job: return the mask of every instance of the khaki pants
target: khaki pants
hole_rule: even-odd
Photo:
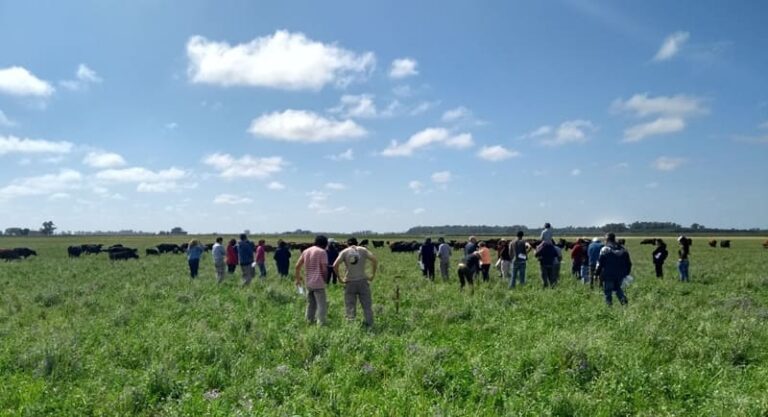
[[[364,324],[367,326],[373,326],[373,321],[372,300],[369,281],[364,279],[363,280],[347,281],[345,288],[345,292],[344,296],[346,315],[347,319],[352,320],[356,318],[356,306],[358,298],[363,309],[364,319]]]
[[[306,312],[306,319],[311,323],[315,323],[317,316],[317,321],[322,325],[326,324],[327,320],[327,301],[325,289],[307,289],[307,298],[308,302]]]

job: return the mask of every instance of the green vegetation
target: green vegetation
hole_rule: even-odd
[[[266,281],[241,289],[238,273],[221,286],[215,285],[210,254],[204,257],[200,279],[190,283],[184,256],[168,255],[111,263],[105,254],[68,259],[65,248],[77,238],[0,238],[0,247],[30,246],[41,256],[18,262],[0,262],[0,415],[7,416],[179,416],[200,415],[223,416],[489,416],[493,415],[570,416],[768,416],[768,253],[757,239],[733,239],[733,249],[708,248],[700,238],[692,248],[690,285],[676,282],[675,262],[667,262],[664,281],[653,278],[649,247],[632,238],[628,243],[635,265],[635,283],[628,291],[629,307],[605,307],[600,291],[586,288],[571,279],[564,265],[558,289],[542,290],[536,264],[529,264],[527,287],[511,291],[493,275],[491,284],[479,284],[473,293],[460,291],[454,274],[448,283],[425,282],[417,268],[415,255],[389,253],[388,249],[374,249],[382,264],[373,286],[376,324],[371,332],[343,319],[342,288],[330,288],[329,326],[308,326],[303,319],[304,299],[298,296],[291,282],[278,279],[272,264]],[[88,238],[76,242],[111,243],[119,241],[142,250],[169,237]],[[394,299],[396,286],[400,288],[400,301]]]

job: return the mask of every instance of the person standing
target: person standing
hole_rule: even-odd
[[[434,281],[435,275],[435,262],[437,254],[437,249],[433,243],[432,244],[431,238],[426,238],[419,251],[418,260],[422,263],[425,278],[429,279]]]
[[[551,224],[547,221],[544,225],[544,229],[542,231],[540,235],[540,240],[543,242],[549,242],[554,244],[553,237],[553,233],[551,228]]]
[[[481,241],[479,244],[478,254],[480,255],[480,266],[482,274],[482,278],[484,282],[489,282],[489,273],[492,262],[491,252],[484,241]]]
[[[333,264],[333,268],[338,276],[342,276],[339,272],[339,265],[344,264],[346,271],[341,281],[345,286],[344,294],[346,318],[349,320],[354,320],[356,316],[356,306],[358,299],[363,310],[364,320],[364,324],[367,328],[373,326],[373,316],[371,292],[369,283],[374,280],[377,268],[378,262],[376,258],[367,248],[359,246],[356,238],[352,237],[347,240],[348,247],[340,252],[337,259]],[[369,260],[371,264],[371,276],[366,276],[366,264]]]
[[[589,266],[590,278],[589,276],[590,287],[593,288],[594,286],[594,282],[600,277],[596,273],[597,263],[599,258],[600,252],[604,246],[599,238],[595,237],[589,245],[587,251]]]
[[[198,275],[200,259],[205,250],[205,248],[197,239],[193,239],[189,244],[187,248],[187,254],[188,262],[190,273],[190,278],[195,279]]]
[[[577,279],[580,277],[581,267],[584,262],[585,258],[585,250],[582,244],[582,240],[580,237],[574,245],[571,251],[572,266],[571,271],[572,275]]]
[[[590,242],[588,239],[584,238],[577,244],[580,246],[582,255],[581,267],[580,274],[582,283],[586,284],[590,282],[590,271],[588,253],[588,246]]]
[[[511,264],[512,259],[510,253],[510,247],[509,242],[506,238],[500,240],[499,245],[498,256],[499,256],[501,276],[502,281],[506,282],[510,279],[511,275]]]
[[[510,280],[509,287],[510,289],[515,288],[516,282],[517,280],[521,286],[525,284],[526,270],[527,259],[530,249],[530,245],[522,239],[524,235],[523,231],[517,231],[517,238],[514,242],[510,243],[510,255],[513,259],[512,266],[512,276]]]
[[[465,261],[468,256],[477,252],[478,247],[477,244],[477,240],[475,236],[470,236],[464,248],[464,253]],[[468,266],[467,272],[472,272],[472,279],[474,280],[475,275],[480,271],[479,260],[476,268],[469,268]],[[465,264],[466,266],[466,261]]]
[[[617,244],[615,235],[609,232],[606,236],[606,245],[601,249],[597,266],[596,274],[601,277],[606,301],[607,305],[612,305],[612,293],[615,292],[621,304],[626,305],[628,301],[621,287],[622,280],[630,274],[632,265],[629,253],[622,246]]]
[[[328,271],[328,257],[325,249],[328,245],[328,238],[322,235],[315,236],[315,238],[313,246],[303,251],[299,257],[295,267],[295,281],[297,286],[301,286],[305,282],[307,299],[306,320],[311,324],[317,322],[322,325],[326,324],[327,320],[327,301],[325,288]],[[302,266],[306,271],[306,280],[302,275]]]
[[[265,240],[260,239],[256,248],[255,255],[255,261],[259,269],[259,275],[260,279],[264,280],[267,276],[266,261],[266,255]]]
[[[214,244],[212,248],[212,255],[214,263],[215,272],[217,280],[217,283],[221,283],[224,278],[226,266],[225,260],[226,256],[226,251],[222,244],[224,238],[220,237],[217,237]]]
[[[236,239],[230,239],[227,246],[226,251],[226,256],[227,270],[230,275],[235,272],[238,262],[238,257],[236,245]]]
[[[562,261],[563,258],[562,253],[562,249],[558,244],[553,244],[553,248],[555,249],[557,255],[554,260],[553,265],[553,275],[555,283],[559,281]]]
[[[551,240],[545,240],[536,248],[535,255],[539,260],[540,264],[542,281],[544,288],[551,288],[555,286],[556,282],[556,278],[554,274],[554,264],[557,257],[557,252],[554,245],[552,244]]]
[[[689,262],[690,248],[692,241],[691,239],[684,236],[679,236],[678,240],[680,247],[678,251],[679,259],[678,264],[678,268],[680,276],[680,281],[685,282],[689,282]]]
[[[452,252],[451,246],[445,242],[444,238],[440,237],[438,240],[439,245],[438,250],[438,256],[440,263],[440,267],[441,275],[444,281],[447,281],[449,278],[449,265]]]
[[[246,234],[239,234],[240,241],[236,244],[239,265],[240,264],[244,286],[250,284],[255,274],[254,265],[253,267],[255,247],[253,243],[248,239]]]
[[[329,242],[326,251],[328,259],[328,273],[326,279],[326,285],[331,283],[336,284],[338,279],[338,276],[334,270],[333,266],[339,255],[338,246],[334,239],[329,239]]]
[[[661,239],[656,239],[656,247],[652,253],[652,259],[654,264],[656,277],[659,278],[663,278],[663,265],[668,256],[668,251],[666,247],[666,243]]]
[[[280,277],[284,278],[288,277],[291,254],[290,250],[286,242],[281,239],[278,242],[278,246],[275,251],[273,258],[276,264],[276,268]]]
[[[457,268],[460,284],[460,288],[462,291],[468,282],[473,291],[474,278],[480,265],[480,256],[476,251],[465,256],[463,262],[459,263]]]

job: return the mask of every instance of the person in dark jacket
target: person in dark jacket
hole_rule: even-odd
[[[679,236],[678,240],[680,247],[678,251],[679,259],[678,264],[678,268],[680,276],[680,281],[685,282],[689,282],[689,262],[690,248],[692,241],[691,239],[685,236]]]
[[[334,270],[333,265],[338,257],[339,253],[338,247],[334,239],[329,239],[326,251],[328,259],[328,272],[326,275],[326,284],[332,283],[336,285],[338,278]]]
[[[290,250],[287,244],[282,240],[278,240],[278,246],[274,253],[273,257],[276,263],[277,270],[280,277],[284,278],[288,277],[291,254]]]
[[[656,277],[659,278],[663,278],[663,265],[668,256],[668,251],[665,242],[661,239],[656,239],[656,247],[652,254],[652,259],[654,264]]]
[[[418,259],[422,263],[424,276],[430,280],[434,280],[435,274],[435,264],[437,253],[437,247],[432,243],[431,238],[426,238],[419,251]]]
[[[550,287],[554,287],[557,282],[557,279],[555,275],[554,266],[555,262],[558,257],[558,253],[550,239],[549,241],[544,241],[536,248],[535,255],[539,260],[541,269],[541,275],[544,287],[545,288]]]
[[[462,263],[459,263],[457,270],[460,282],[461,289],[463,290],[467,282],[473,290],[474,277],[480,267],[480,255],[476,252],[466,255]]]
[[[226,261],[228,273],[233,274],[235,271],[238,264],[238,254],[236,246],[236,239],[230,239],[227,246],[226,251]]]
[[[622,305],[626,305],[628,301],[621,287],[622,280],[630,274],[632,265],[629,253],[621,246],[617,244],[615,234],[609,232],[606,236],[606,245],[601,250],[597,265],[596,272],[603,284],[603,288],[606,302],[609,306],[612,305],[612,293],[616,292],[617,297]]]

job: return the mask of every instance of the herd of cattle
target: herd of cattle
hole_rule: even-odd
[[[107,253],[110,260],[116,260],[139,259],[139,249],[126,247],[121,244],[116,244],[106,247],[102,244],[82,244],[67,247],[68,257],[75,258],[85,255]],[[360,242],[360,246],[367,246],[371,243],[374,248],[381,248],[386,245],[392,253],[417,252],[423,243],[415,240],[409,241],[395,241],[371,240],[365,239]],[[185,254],[189,243],[178,244],[163,243],[145,250],[145,256],[156,256],[164,254]],[[37,256],[37,252],[29,248],[21,247],[10,249],[0,249],[0,260],[8,261],[25,259],[30,256]],[[586,240],[580,239],[573,241],[568,241],[560,238],[555,244],[563,249],[569,250],[578,244],[586,243]],[[730,248],[732,240],[708,240],[708,245],[713,248]],[[309,243],[285,242],[291,250],[303,251],[313,245]],[[451,240],[447,242],[455,251],[462,249],[467,245],[466,241]],[[498,248],[502,240],[495,238],[484,241],[488,248]],[[640,240],[640,245],[653,245],[660,239],[652,238]],[[534,248],[542,242],[536,239],[529,239],[525,241]],[[276,247],[269,245],[265,245],[266,252],[273,252]],[[346,244],[334,243],[339,250],[345,248]],[[211,251],[213,243],[204,245],[206,251]],[[618,244],[625,245],[625,239],[619,239]],[[768,240],[761,245],[768,250]]]

